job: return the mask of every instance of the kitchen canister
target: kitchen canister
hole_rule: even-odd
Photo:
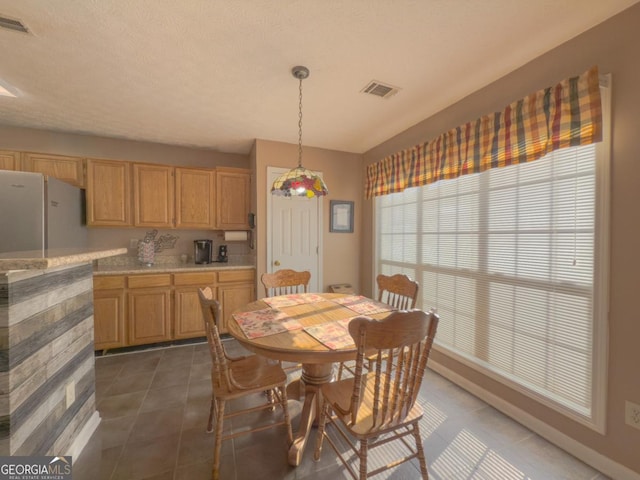
[[[141,264],[148,266],[153,266],[155,259],[155,243],[151,240],[147,240],[138,242],[138,259]]]

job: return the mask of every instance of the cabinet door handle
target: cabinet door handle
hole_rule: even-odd
[[[280,266],[280,263],[277,259],[274,263],[275,266]]]

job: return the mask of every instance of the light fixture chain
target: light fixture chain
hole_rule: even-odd
[[[299,128],[299,139],[298,160],[298,167],[302,167],[302,77],[299,80],[299,120],[298,124]]]
[[[274,180],[271,191],[272,194],[288,197],[296,196],[310,198],[328,195],[328,190],[321,177],[317,174],[302,167],[302,122],[303,118],[302,105],[303,99],[302,80],[309,76],[309,70],[303,66],[297,66],[292,68],[291,72],[295,78],[299,79],[299,120],[298,125],[299,129],[298,144],[298,166],[284,173]]]

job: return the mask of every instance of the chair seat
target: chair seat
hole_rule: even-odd
[[[287,378],[285,373],[278,363],[257,355],[253,355],[229,362],[229,374],[234,384],[227,388],[216,381],[212,381],[215,396],[221,399],[227,400],[246,395],[250,391],[256,391],[271,390],[285,383]]]
[[[390,421],[381,424],[382,415],[378,413],[378,420],[375,426],[372,408],[375,388],[375,374],[370,373],[362,376],[363,386],[363,395],[360,402],[355,424],[351,423],[350,405],[353,389],[354,377],[347,378],[339,381],[326,384],[322,386],[323,400],[331,405],[335,413],[349,430],[357,437],[367,437],[380,435],[419,420],[423,415],[423,409],[418,403],[414,403],[407,415],[400,418],[396,417]]]
[[[417,458],[420,468],[420,476],[425,480],[429,478],[420,431],[420,420],[423,416],[423,411],[417,400],[439,319],[433,311],[428,313],[418,310],[394,312],[381,321],[362,316],[351,319],[347,326],[357,348],[354,376],[321,386],[323,403],[318,424],[318,437],[314,459],[320,460],[324,438],[354,479],[363,480]],[[370,471],[368,467],[368,451],[382,447],[389,451],[391,441],[402,447],[394,453],[395,460],[387,462]],[[372,349],[377,351],[377,359],[386,358],[376,362],[376,369],[367,373],[362,371]],[[356,458],[359,464],[358,472],[354,467]],[[338,445],[335,436],[341,439],[342,445]]]
[[[232,357],[226,352],[219,335],[218,322],[221,317],[220,303],[212,297],[215,297],[210,286],[197,290],[204,320],[207,339],[212,361],[211,379],[212,385],[212,395],[207,428],[207,432],[214,432],[214,415],[216,423],[213,459],[212,480],[218,480],[222,441],[252,433],[285,425],[288,445],[293,442],[290,418],[287,405],[286,383],[287,377],[280,364],[256,355],[241,357]],[[273,410],[277,401],[282,409],[282,421],[268,421],[258,425],[251,424],[250,428],[225,433],[224,424],[226,419],[267,409]],[[254,394],[254,393],[267,393],[267,402],[261,402],[257,405],[241,405],[228,412],[226,405],[228,401]]]

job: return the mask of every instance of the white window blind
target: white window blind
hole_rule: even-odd
[[[595,304],[604,293],[597,290],[598,240],[598,149],[596,144],[559,150],[531,163],[491,170],[376,198],[376,230],[377,272],[386,274],[406,273],[420,282],[419,308],[436,308],[441,318],[435,343],[493,376],[562,410],[567,410],[593,422],[595,333],[598,322],[604,322]]]

